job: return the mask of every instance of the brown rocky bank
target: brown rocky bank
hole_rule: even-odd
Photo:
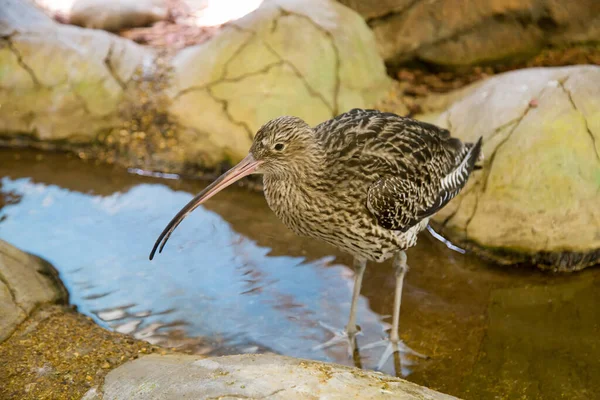
[[[90,388],[99,385],[110,370],[128,361],[136,359],[141,355],[157,352],[166,354],[167,350],[119,333],[111,332],[101,328],[90,319],[69,308],[61,306],[45,306],[35,311],[28,320],[20,325],[10,338],[0,344],[0,383],[0,398],[5,399],[37,400],[42,399],[81,399]]]

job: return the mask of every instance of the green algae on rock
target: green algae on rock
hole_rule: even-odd
[[[88,30],[56,23],[27,1],[19,2],[9,0],[4,2],[0,33],[0,101],[2,105],[0,112],[0,132],[4,134],[19,134],[29,136],[33,139],[56,141],[63,140],[92,141],[99,131],[112,127],[120,118],[119,111],[125,87],[136,69],[152,59],[152,52],[133,43],[101,31]]]
[[[172,101],[169,111],[187,131],[185,135],[198,140],[189,142],[189,159],[210,157],[213,163],[226,157],[238,162],[246,153],[254,134],[266,121],[281,115],[293,115],[304,119],[310,124],[316,124],[355,107],[372,107],[390,88],[391,80],[387,77],[383,61],[377,54],[373,35],[358,14],[334,1],[293,1],[271,0],[265,2],[255,11],[240,19],[227,24],[217,35],[205,43],[182,50],[172,59],[173,85],[167,91]],[[203,144],[207,141],[214,145],[211,149]]]

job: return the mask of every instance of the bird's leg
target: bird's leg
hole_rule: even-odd
[[[353,266],[355,271],[353,292],[349,318],[348,323],[343,331],[330,326],[321,322],[320,325],[334,334],[334,337],[326,342],[313,348],[315,350],[327,348],[342,342],[346,342],[348,345],[348,354],[351,358],[355,350],[355,336],[360,333],[356,323],[356,309],[361,289],[362,281],[367,262],[365,259],[354,258]]]
[[[363,347],[363,349],[368,349],[385,345],[385,349],[381,357],[376,369],[380,370],[383,366],[389,357],[396,353],[400,355],[401,364],[410,365],[410,361],[404,357],[408,354],[423,358],[427,357],[411,349],[402,342],[399,337],[399,321],[404,277],[408,269],[406,252],[400,251],[393,260],[393,265],[395,272],[396,280],[396,284],[394,302],[394,308],[392,328],[389,339],[385,339],[368,345]]]
[[[353,292],[349,318],[348,323],[346,326],[346,331],[348,335],[354,337],[359,331],[359,330],[356,324],[356,310],[358,301],[360,294],[362,283],[363,276],[366,268],[367,260],[354,258],[354,268],[355,274],[354,279]]]

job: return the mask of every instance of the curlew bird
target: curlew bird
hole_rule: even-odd
[[[263,175],[264,193],[269,206],[286,226],[298,234],[323,240],[354,257],[354,285],[349,320],[344,330],[334,332],[334,338],[317,347],[322,348],[347,341],[351,355],[355,347],[355,337],[359,330],[356,324],[355,313],[367,260],[380,262],[393,257],[396,285],[392,329],[389,338],[365,347],[386,346],[377,368],[381,368],[392,354],[399,352],[402,359],[408,354],[424,357],[407,346],[399,339],[399,320],[403,280],[408,268],[405,250],[415,245],[418,233],[425,229],[429,219],[462,190],[481,155],[481,137],[475,144],[462,142],[450,136],[449,131],[420,121],[374,110],[353,109],[313,128],[299,118],[285,116],[269,121],[259,129],[247,156],[196,196],[176,214],[158,238],[150,254],[152,260],[157,249],[161,252],[173,231],[189,213],[218,192],[243,177],[254,173]]]

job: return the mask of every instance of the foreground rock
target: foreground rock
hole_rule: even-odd
[[[484,139],[485,169],[473,175],[463,193],[436,216],[434,223],[450,240],[501,263],[532,262],[541,268],[563,271],[577,270],[600,263],[600,113],[600,66],[579,66],[573,67],[522,70],[496,76],[470,89],[434,122],[451,129],[454,135],[464,140],[474,141],[481,135]]]
[[[338,399],[412,399],[417,400],[455,399],[455,397],[445,395],[403,380],[378,373],[363,371],[359,369],[275,355],[243,355],[204,359],[192,356],[176,355],[161,356],[151,355],[123,365],[109,373],[101,390],[93,390],[84,398],[89,399],[179,399],[183,398],[206,399],[236,399],[259,398],[280,399],[313,399],[317,398]]]
[[[43,304],[52,303],[63,303],[67,301],[68,295],[66,290],[60,281],[57,272],[50,264],[39,258],[21,251],[4,241],[0,240],[0,343],[6,339],[36,308]]]
[[[550,0],[527,0],[518,2],[507,0],[444,0],[440,1],[412,0],[390,0],[380,1],[358,0],[338,0],[361,13],[374,31],[381,53],[387,62],[395,63],[417,60],[440,65],[453,67],[487,62],[500,61],[531,54],[548,45],[566,45],[600,40],[600,2],[593,0],[584,0],[576,2],[561,2]]]

